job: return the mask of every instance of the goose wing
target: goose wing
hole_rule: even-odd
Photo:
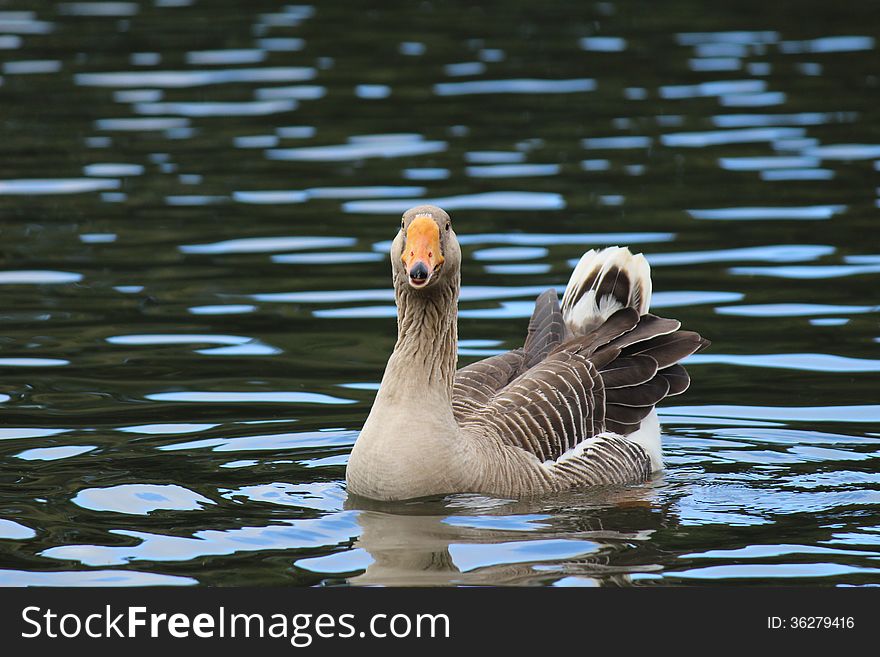
[[[570,335],[567,331],[560,308],[556,291],[551,289],[539,296],[529,325],[528,334],[523,347],[487,358],[462,368],[456,372],[453,391],[453,409],[456,419],[461,422],[484,407],[493,396],[530,368],[543,360]]]
[[[478,412],[472,414],[467,424],[479,430],[493,434],[503,443],[523,450],[555,468],[558,474],[575,483],[632,480],[650,473],[649,457],[641,447],[621,437],[638,430],[641,422],[664,397],[682,392],[687,386],[687,374],[676,362],[709,343],[695,333],[679,331],[679,322],[648,315],[640,316],[634,308],[622,308],[590,333],[564,342],[551,349],[545,358],[515,378],[489,398]]]
[[[452,403],[454,416],[459,423],[485,407],[496,393],[505,387],[524,370],[525,356],[523,349],[517,349],[487,358],[457,370],[454,378]]]

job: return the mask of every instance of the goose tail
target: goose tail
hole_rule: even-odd
[[[650,267],[643,254],[632,254],[628,248],[615,246],[599,250],[594,249],[584,253],[574,270],[564,292],[561,308],[566,326],[576,335],[585,335],[603,323],[616,311],[625,307],[633,307],[641,316],[648,312],[652,290]]]

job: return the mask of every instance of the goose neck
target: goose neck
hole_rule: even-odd
[[[389,366],[399,383],[420,397],[437,396],[443,397],[451,404],[453,382],[457,358],[457,312],[458,284],[443,285],[429,290],[413,290],[405,283],[397,288],[398,324],[398,338]]]

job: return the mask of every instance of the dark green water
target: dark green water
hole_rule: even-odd
[[[102,3],[0,3],[0,585],[513,584],[525,585],[880,584],[879,194],[878,23],[872,3],[784,2],[614,2],[382,3],[382,10],[334,1],[308,7],[268,1],[166,0]],[[623,243],[646,254],[654,269],[654,312],[675,318],[713,340],[712,349],[689,359],[693,388],[662,408],[667,469],[648,484],[525,502],[466,495],[388,506],[348,501],[343,484],[346,458],[369,408],[396,332],[386,251],[402,210],[425,199],[437,200],[452,213],[464,251],[460,330],[462,363],[520,345],[535,296],[548,287],[565,285],[574,260],[591,247]]]

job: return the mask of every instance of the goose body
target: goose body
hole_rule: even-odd
[[[709,344],[696,333],[680,330],[680,322],[648,314],[651,294],[650,268],[644,257],[619,246],[585,253],[573,272],[560,303],[552,288],[537,298],[524,346],[457,369],[457,304],[460,287],[460,250],[447,213],[434,206],[419,206],[406,211],[391,250],[392,270],[398,313],[398,338],[369,416],[353,448],[345,473],[349,492],[374,499],[394,500],[461,492],[523,497],[594,485],[644,481],[662,467],[660,428],[654,406],[666,397],[685,391],[690,377],[678,361]]]

